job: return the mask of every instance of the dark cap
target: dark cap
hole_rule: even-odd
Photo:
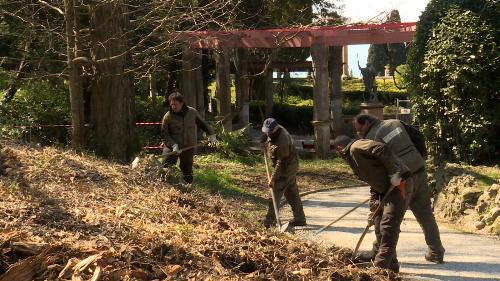
[[[266,134],[270,134],[278,125],[278,122],[273,118],[266,118],[268,119],[264,120],[262,128],[262,132]]]
[[[345,147],[350,143],[353,139],[345,135],[341,135],[337,137],[336,137],[333,143],[334,146],[336,147],[340,145],[340,146]]]

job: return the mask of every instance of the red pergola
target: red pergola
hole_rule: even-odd
[[[347,25],[327,27],[290,28],[274,29],[248,30],[210,31],[188,31],[179,33],[179,40],[189,42],[192,48],[214,48],[221,46],[232,48],[279,48],[302,47],[311,47],[312,43],[317,40],[322,43],[328,46],[340,46],[360,44],[377,44],[410,42],[416,29],[416,22],[406,22],[404,23],[366,24]]]
[[[312,27],[254,30],[204,31],[186,31],[177,33],[177,40],[184,43],[182,57],[183,64],[182,91],[188,104],[203,106],[203,96],[199,96],[203,88],[201,52],[192,50],[201,48],[215,49],[217,92],[216,90],[217,110],[224,129],[230,131],[232,127],[231,80],[230,54],[238,54],[238,59],[235,65],[238,70],[239,78],[235,78],[239,83],[242,105],[239,113],[244,124],[248,124],[249,120],[248,99],[250,91],[249,70],[258,63],[249,63],[247,48],[264,48],[268,49],[289,48],[310,48],[312,62],[302,62],[299,66],[314,70],[313,107],[314,113],[312,122],[315,131],[316,153],[322,158],[327,158],[330,150],[331,125],[335,136],[341,134],[344,126],[341,109],[342,104],[341,87],[342,68],[347,49],[343,46],[358,44],[379,44],[411,42],[416,28],[416,23],[361,24],[329,27]],[[266,66],[260,61],[264,87],[263,91],[266,99],[266,117],[271,116],[273,99],[272,81],[273,69],[277,68],[292,67],[285,62],[266,61]]]

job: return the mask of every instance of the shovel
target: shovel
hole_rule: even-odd
[[[280,232],[284,232],[288,229],[289,223],[289,222],[284,223],[282,226],[279,218],[279,211],[277,201],[274,192],[272,188],[270,188],[271,196],[277,224],[277,227]],[[263,149],[265,163],[267,176],[268,182],[272,180],[271,179],[267,158],[267,154],[265,148]]]
[[[360,203],[350,210],[344,214],[327,225],[326,225],[315,232],[316,235],[320,233],[326,229],[330,226],[339,221],[352,212],[358,208],[362,206],[368,202],[370,198],[369,198],[364,201]]]

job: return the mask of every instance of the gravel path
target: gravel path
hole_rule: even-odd
[[[400,237],[397,250],[402,272],[411,280],[439,280],[462,281],[474,280],[481,281],[500,280],[500,239],[478,235],[463,233],[440,224],[441,237],[446,251],[444,264],[436,264],[427,262],[424,257],[427,247],[425,243],[423,234],[411,211],[408,211],[402,224]],[[366,225],[366,220],[369,211],[366,204],[347,216],[318,235],[314,234],[314,231],[327,224],[369,197],[368,187],[361,187],[314,193],[303,197],[304,208],[308,222],[308,227],[295,230],[297,234],[309,239],[328,245],[335,245],[353,249]],[[359,251],[370,250],[374,237],[373,226],[366,236]]]

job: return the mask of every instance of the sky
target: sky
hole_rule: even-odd
[[[345,17],[350,18],[349,23],[364,22],[374,19],[379,18],[383,19],[385,14],[394,9],[398,10],[400,14],[402,22],[411,22],[418,21],[420,15],[430,0],[379,0],[375,1],[359,0],[341,0],[344,6],[341,14]],[[351,45],[348,50],[349,54],[349,68],[354,77],[360,77],[361,75],[357,65],[358,57],[361,66],[364,67],[366,64],[369,45]],[[339,2],[338,0],[334,2]]]

